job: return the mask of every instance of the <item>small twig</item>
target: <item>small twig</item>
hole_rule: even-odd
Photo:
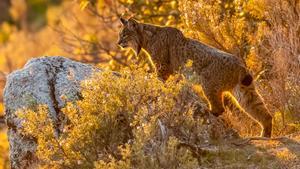
[[[166,128],[162,123],[160,119],[158,119],[158,124],[160,128],[161,131],[162,141],[166,141],[166,135],[167,133]]]
[[[251,138],[247,138],[240,142],[232,142],[231,144],[238,146],[244,145],[247,144],[252,141],[261,141],[259,140],[264,141],[285,141],[290,138],[286,137],[277,137],[273,138],[261,137],[249,137]]]

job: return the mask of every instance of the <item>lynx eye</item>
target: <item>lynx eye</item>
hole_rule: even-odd
[[[119,36],[123,39],[127,39],[130,35],[128,33],[124,32]]]

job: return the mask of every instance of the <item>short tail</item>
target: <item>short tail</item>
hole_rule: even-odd
[[[253,77],[248,73],[246,75],[242,77],[241,82],[242,85],[246,86],[250,86],[253,81]]]

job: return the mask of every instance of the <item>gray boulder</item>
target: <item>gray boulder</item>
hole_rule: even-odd
[[[10,152],[11,168],[33,168],[36,161],[36,157],[34,153],[36,149],[36,141],[34,138],[21,134],[21,120],[16,115],[16,111],[23,108],[30,108],[36,105],[43,104],[48,106],[50,112],[49,116],[51,117],[53,122],[56,127],[56,135],[61,131],[64,118],[60,110],[69,101],[80,99],[80,81],[81,81],[87,78],[95,71],[100,71],[100,70],[90,65],[77,62],[71,60],[63,57],[42,57],[40,58],[33,59],[27,62],[23,69],[15,71],[8,76],[4,92],[4,98],[6,122],[8,127],[8,136],[10,147]]]

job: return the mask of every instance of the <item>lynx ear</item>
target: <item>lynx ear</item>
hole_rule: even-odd
[[[128,20],[128,26],[130,29],[134,29],[138,28],[138,24],[139,24],[135,19],[131,18]]]
[[[123,25],[127,25],[128,21],[122,17],[121,16],[120,20],[122,24]]]

